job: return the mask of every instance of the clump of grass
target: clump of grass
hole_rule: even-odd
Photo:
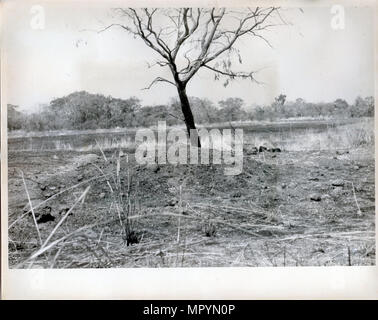
[[[205,224],[203,229],[206,237],[215,237],[217,233],[217,231],[216,224],[215,224],[210,220],[208,220],[206,224]]]
[[[139,243],[141,237],[137,232],[135,227],[135,223],[136,219],[130,219],[131,216],[136,216],[138,212],[137,208],[138,196],[138,184],[133,185],[132,182],[133,174],[130,169],[128,156],[126,153],[127,173],[127,180],[126,185],[123,185],[120,172],[121,170],[121,154],[122,156],[121,149],[118,154],[116,165],[115,188],[116,193],[115,196],[116,205],[120,219],[120,223],[123,228],[123,239],[127,246],[134,244]]]
[[[93,149],[100,148],[104,150],[119,149],[124,149],[129,148],[133,146],[133,144],[130,137],[115,138],[105,137],[104,138],[96,140],[96,145],[91,146]]]
[[[120,147],[117,153],[116,151],[117,157],[116,162],[115,175],[111,175],[111,179],[107,178],[106,182],[109,188],[112,198],[112,202],[115,208],[117,217],[122,230],[122,237],[127,246],[134,244],[139,243],[141,237],[137,231],[136,231],[134,219],[130,219],[130,217],[134,217],[138,215],[138,211],[137,204],[139,204],[139,188],[138,181],[134,186],[132,181],[133,173],[130,169],[128,154],[122,152]],[[126,159],[126,184],[121,174],[121,163],[124,156]],[[96,141],[97,145],[100,150],[104,160],[105,164],[111,165],[100,143]],[[103,176],[105,176],[104,172],[96,165],[94,166],[100,171]]]
[[[367,145],[372,145],[374,142],[374,129],[371,124],[367,123],[366,122],[366,126],[357,126],[351,127],[346,130],[347,139],[352,146],[357,147]]]
[[[66,143],[60,140],[55,140],[54,143],[55,150],[65,150],[69,151],[73,150],[73,148],[71,144],[70,143]],[[43,147],[44,146],[40,147],[43,148]]]
[[[287,143],[285,149],[289,151],[322,150],[352,149],[364,146],[372,146],[374,143],[374,122],[370,119],[356,123],[329,127],[327,130],[319,132],[312,129],[307,130],[305,134],[300,134],[300,135],[293,133],[293,136],[289,139],[290,143]]]

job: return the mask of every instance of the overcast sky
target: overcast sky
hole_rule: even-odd
[[[82,29],[100,29],[111,20],[111,4],[89,6],[70,4],[52,4],[44,7],[46,28],[34,31],[30,25],[30,6],[8,6],[6,13],[6,26],[3,47],[6,57],[4,66],[8,103],[19,105],[22,109],[32,111],[40,104],[48,103],[52,99],[80,90],[123,98],[136,96],[142,99],[143,104],[164,104],[176,95],[175,88],[167,84],[159,84],[147,91],[143,89],[157,76],[171,77],[169,72],[158,67],[147,69],[147,62],[151,62],[156,55],[140,40],[134,38],[118,28],[98,34]],[[274,28],[267,36],[274,48],[270,48],[260,39],[244,41],[238,45],[243,55],[243,65],[246,71],[262,69],[255,77],[265,84],[256,84],[249,81],[237,81],[224,88],[221,82],[213,82],[213,76],[207,71],[199,72],[190,82],[187,90],[189,95],[209,98],[215,102],[228,97],[241,97],[248,105],[269,103],[280,93],[286,94],[289,100],[303,98],[308,101],[333,101],[340,97],[352,103],[357,96],[374,95],[374,11],[369,8],[345,8],[345,30],[332,30],[330,23],[332,16],[330,8],[305,7],[303,12],[294,8],[283,10],[283,17],[293,25]]]

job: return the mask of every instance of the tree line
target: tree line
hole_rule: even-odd
[[[38,111],[31,114],[22,113],[16,105],[8,104],[8,130],[38,131],[59,130],[64,129],[79,130],[103,128],[130,127],[147,127],[156,125],[158,120],[165,120],[168,125],[184,124],[180,102],[177,98],[172,98],[169,103],[151,106],[142,106],[141,101],[135,97],[123,99],[80,91],[72,93],[64,97],[55,99]],[[368,117],[374,116],[374,97],[357,97],[352,105],[342,99],[338,99],[332,102],[320,103],[311,103],[299,98],[294,101],[287,101],[285,95],[280,94],[271,105],[248,107],[242,98],[230,98],[220,101],[216,104],[207,98],[189,97],[194,117],[196,123],[201,124],[235,121],[272,121],[281,119],[309,117],[314,118],[324,117],[335,118]]]

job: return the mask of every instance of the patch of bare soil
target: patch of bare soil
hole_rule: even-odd
[[[360,148],[346,151],[280,152],[245,152],[242,174],[235,176],[225,176],[222,165],[176,165],[144,166],[136,164],[131,154],[119,155],[119,151],[108,151],[103,154],[70,152],[13,152],[9,154],[9,267],[23,268],[32,267],[77,268],[111,267],[292,266],[365,265],[375,264],[375,242],[374,155],[370,149]],[[41,238],[39,239],[20,170],[22,170]],[[125,227],[128,220],[136,241],[131,242],[126,239]],[[132,208],[128,219],[124,215],[126,208]],[[89,185],[89,190],[84,199],[80,197]]]

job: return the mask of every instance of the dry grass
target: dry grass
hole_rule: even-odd
[[[131,141],[131,137],[123,137],[118,139],[107,137],[104,137],[97,139],[91,144],[86,146],[77,147],[73,147],[71,143],[64,143],[59,140],[55,141],[55,150],[61,150],[85,152],[102,150],[121,149],[125,149],[134,147],[134,143]]]
[[[256,132],[252,133],[248,133],[249,126],[260,126],[264,127],[264,122],[260,123],[251,122],[231,123],[227,123],[222,127],[229,128],[234,126],[246,129],[244,136],[244,143],[256,146],[265,145],[272,147],[279,147],[288,151],[330,150],[354,148],[361,146],[370,145],[374,144],[374,126],[373,119],[367,118],[363,118],[354,123],[348,124],[330,123],[326,130],[313,129],[309,123],[309,129],[293,130],[283,129],[281,132],[263,133]],[[134,141],[135,129],[123,129],[113,131],[118,134],[121,130],[126,130],[124,136],[114,137],[108,134],[113,132],[112,130],[84,131],[77,131],[76,134],[81,135],[87,134],[89,138],[81,145],[74,142],[75,137],[74,132],[68,132],[67,135],[63,132],[50,137],[45,134],[39,137],[46,136],[46,139],[53,139],[52,145],[48,143],[48,147],[43,143],[35,141],[31,138],[25,138],[25,142],[29,141],[27,145],[23,144],[22,150],[27,151],[49,151],[53,150],[62,151],[93,152],[101,150],[115,150],[124,149],[133,150],[136,146]],[[214,140],[213,143],[215,148],[219,148],[222,142]],[[207,128],[216,127],[221,128],[220,124],[206,125]],[[274,123],[279,127],[282,123],[287,125],[288,121]],[[72,141],[68,138],[72,135]],[[64,136],[64,139],[58,136]]]
[[[139,217],[140,204],[138,197],[138,182],[133,183],[133,173],[127,159],[120,149],[117,153],[116,166],[114,174],[105,174],[100,167],[95,165],[100,175],[70,187],[33,206],[25,180],[23,172],[21,174],[28,200],[30,209],[11,223],[8,228],[17,234],[24,232],[27,217],[31,212],[37,233],[38,243],[29,238],[28,244],[20,239],[16,241],[10,239],[10,245],[16,249],[13,255],[19,255],[17,247],[27,247],[31,249],[23,253],[24,258],[17,264],[16,268],[47,267],[61,265],[60,260],[66,260],[71,255],[70,250],[76,247],[74,261],[78,258],[77,248],[81,247],[83,251],[78,255],[90,255],[88,265],[98,267],[115,266],[103,246],[104,239],[114,238],[114,230],[122,231],[117,235],[115,242],[121,249],[124,244],[128,246],[140,242],[141,236],[137,229],[136,221]],[[79,205],[83,205],[91,186],[90,181],[104,179],[109,188],[112,201],[109,208],[112,218],[106,217],[95,223],[77,227],[69,221],[69,217],[75,209],[82,211]],[[60,218],[51,231],[42,233],[37,223],[34,210],[50,202],[63,193],[67,193],[66,197],[75,197],[76,192],[82,185],[88,185],[72,205]],[[127,182],[121,181],[121,161],[127,171]],[[103,156],[104,164],[109,165],[108,160],[104,153],[101,144],[97,144]],[[81,265],[86,265],[86,259],[82,257]],[[109,260],[104,264],[104,255]]]
[[[374,233],[365,230],[348,232],[310,232],[304,235],[288,235],[282,222],[288,223],[278,212],[272,220],[272,212],[253,203],[248,207],[220,203],[216,205],[205,203],[188,203],[181,200],[180,211],[186,214],[166,211],[149,213],[143,210],[130,210],[130,201],[123,202],[114,197],[113,207],[119,205],[118,209],[114,210],[111,218],[105,217],[94,223],[65,231],[62,227],[64,220],[69,218],[69,213],[62,217],[51,232],[42,236],[45,240],[43,245],[34,250],[15,267],[21,268],[30,267],[84,268],[135,267],[171,267],[204,266],[288,266],[329,265],[340,264],[340,260],[345,259],[345,265],[359,265],[360,257],[375,250],[366,246],[366,241],[374,238]],[[161,222],[177,220],[177,237],[173,234],[155,234],[148,226],[153,221]],[[333,251],[333,259],[321,255],[324,246]],[[132,232],[139,234],[138,241],[128,242],[127,236]],[[71,207],[71,212],[78,203],[83,201],[87,188]],[[343,242],[357,239],[352,247],[344,247]],[[223,234],[229,234],[231,238],[217,237],[218,229]],[[268,239],[260,234],[270,232],[275,235]],[[215,244],[221,246],[222,250],[215,250],[211,247]],[[248,222],[240,223],[240,217],[248,218]],[[202,231],[202,236],[198,237],[197,229]],[[317,243],[318,249],[314,249],[314,243]],[[148,233],[150,237],[143,237]],[[34,244],[38,243],[37,238]]]
[[[177,188],[178,210],[174,211],[158,208],[151,212],[144,208],[139,199],[138,173],[134,172],[127,155],[121,153],[122,146],[130,146],[128,139],[118,142],[107,139],[97,141],[90,147],[102,153],[104,167],[109,169],[113,165],[111,173],[96,165],[97,176],[64,189],[59,195],[64,194],[66,198],[74,198],[69,210],[56,222],[51,230],[47,229],[39,230],[36,223],[37,233],[33,233],[33,238],[23,239],[22,235],[31,230],[27,223],[30,212],[35,221],[34,210],[56,199],[58,193],[33,206],[28,195],[30,209],[12,222],[9,227],[15,235],[20,235],[17,239],[9,239],[9,244],[13,249],[10,253],[12,261],[18,261],[17,268],[39,267],[48,268],[98,268],[121,267],[172,267],[205,266],[259,266],[360,265],[364,263],[363,256],[374,254],[375,247],[370,245],[375,231],[361,230],[336,232],[329,229],[319,230],[311,229],[305,234],[292,234],[287,231],[291,224],[296,225],[298,221],[282,212],[280,206],[274,209],[264,207],[255,202],[249,202],[248,206],[240,202],[230,204],[228,200],[218,199],[216,204],[202,201],[193,202],[183,199],[183,185]],[[324,132],[308,132],[305,139],[294,135],[282,137],[282,141],[288,138],[292,139],[291,150],[312,150],[318,148],[330,149],[355,148],[373,144],[374,134],[372,121],[343,127],[330,127]],[[91,213],[86,211],[85,198],[90,186],[101,179],[110,191],[110,202],[106,202],[107,208]],[[84,221],[92,221],[81,226],[71,222],[71,214],[74,210],[79,215],[89,215]],[[155,224],[174,226],[176,232],[168,232],[162,227],[155,229]],[[311,226],[313,217],[300,217],[300,223]],[[353,200],[361,213],[360,206],[357,199],[354,186],[352,184]],[[353,241],[353,245],[344,246],[347,241]],[[328,249],[327,255],[322,255],[324,248]],[[58,147],[71,149],[66,144]],[[116,151],[109,157],[109,150]],[[256,145],[263,142],[256,139]],[[29,193],[24,179],[26,193]],[[274,144],[279,145],[279,139]]]
[[[365,121],[358,123],[334,127],[329,127],[325,132],[316,132],[313,130],[309,130],[306,135],[305,139],[297,138],[292,139],[292,142],[285,148],[289,151],[316,150],[328,150],[351,149],[357,148],[363,146],[372,146],[374,143],[374,125],[372,120],[370,121]]]
[[[270,147],[279,147],[286,151],[324,151],[348,149],[352,149],[365,146],[373,146],[374,142],[374,126],[373,119],[364,119],[357,123],[340,125],[329,125],[326,130],[319,130],[310,128],[303,131],[290,130],[267,134],[252,134],[243,139],[246,143],[257,147],[263,145]]]

